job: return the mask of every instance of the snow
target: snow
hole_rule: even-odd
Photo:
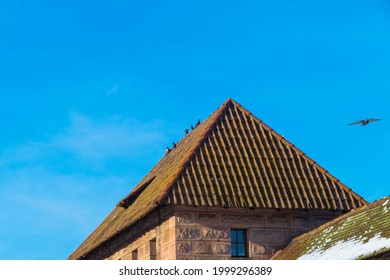
[[[385,206],[389,203],[390,200],[386,200],[382,205],[385,213],[387,213],[389,210],[389,208]]]
[[[376,251],[387,248],[390,249],[390,238],[383,238],[379,232],[376,235],[367,241],[354,237],[349,239],[345,241],[339,241],[329,248],[324,250],[320,249],[315,250],[307,253],[299,257],[298,259],[303,260],[324,259],[323,260],[329,259],[338,260],[349,260],[356,259],[362,256],[368,255]]]

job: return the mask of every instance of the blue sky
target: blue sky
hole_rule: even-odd
[[[390,3],[384,0],[324,1],[201,1],[102,1],[98,0],[38,1],[0,1],[0,125],[2,132],[0,145],[0,259],[66,259],[166,152],[164,148],[184,137],[183,131],[199,119],[204,120],[230,96],[294,144],[348,186],[371,202],[389,194],[390,122],[389,110],[390,98]],[[385,119],[364,127],[346,125],[351,122],[370,117]]]

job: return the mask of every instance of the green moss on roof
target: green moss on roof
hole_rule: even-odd
[[[276,254],[274,259],[364,259],[390,251],[390,197],[386,197],[373,203],[351,211],[325,224],[320,227],[294,239],[286,248]]]

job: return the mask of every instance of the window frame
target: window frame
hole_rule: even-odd
[[[238,258],[244,258],[248,257],[248,246],[247,233],[247,229],[239,228],[232,228],[231,231],[231,257]],[[239,233],[243,234],[242,235],[242,241],[239,240]],[[243,251],[243,254],[240,254],[241,251]]]

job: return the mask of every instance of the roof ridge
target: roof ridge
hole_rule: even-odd
[[[134,187],[127,196],[120,201],[117,205],[126,200],[128,201],[135,195],[141,191],[140,189],[146,189],[143,187],[153,180],[149,180],[142,182],[151,175],[159,165],[162,161],[166,160],[168,153],[161,157],[157,162],[149,171]],[[224,110],[233,100],[229,97],[223,104],[207,117],[203,123],[211,117],[218,113],[217,120]],[[166,189],[163,193],[167,194],[169,189],[180,174],[184,168],[186,163],[190,162],[191,157],[191,153],[187,160],[184,161],[185,163],[180,165],[180,166],[175,177],[172,181],[168,182]],[[201,143],[204,141],[208,134],[212,129],[212,127],[209,127],[202,137],[201,136],[202,141],[198,141],[197,147],[192,150],[192,155],[196,152],[196,148],[200,147]],[[190,131],[190,132],[179,140],[175,145],[180,145],[180,143],[188,137],[194,131]],[[160,197],[154,201],[158,204],[162,202],[165,195],[160,195]],[[155,177],[157,176],[153,176],[153,178]]]
[[[230,101],[237,106],[240,110],[258,122],[270,133],[274,135],[278,139],[283,142],[292,149],[296,151],[299,155],[304,157],[313,167],[315,166],[326,176],[337,183],[343,188],[350,194],[360,201],[367,204],[368,203],[363,197],[352,191],[352,189],[343,184],[338,178],[334,176],[327,170],[320,165],[292,143],[269,126],[260,119],[254,115],[249,111],[240,105],[240,104],[233,100]]]
[[[230,98],[228,98],[217,110],[210,115],[207,119],[213,116],[214,119],[211,122],[209,126],[201,136],[197,142],[189,152],[188,151],[187,157],[185,157],[177,170],[175,174],[172,178],[168,183],[164,190],[155,201],[155,205],[158,205],[162,203],[164,199],[167,195],[169,191],[172,187],[174,183],[178,178],[187,165],[192,159],[196,154],[197,150],[200,148],[203,143],[207,138],[209,134],[217,123],[217,121],[223,113],[229,106],[234,101]],[[183,137],[178,143],[182,141],[186,137]]]

